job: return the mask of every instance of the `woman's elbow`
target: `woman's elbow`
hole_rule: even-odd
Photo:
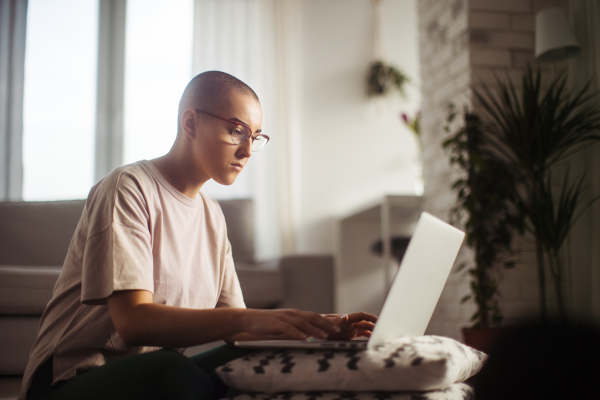
[[[115,325],[115,329],[120,338],[127,346],[131,347],[142,346],[147,344],[146,339],[140,329],[135,326],[131,323],[121,323]]]
[[[143,302],[139,302],[132,298],[130,293],[122,293],[116,292],[106,300],[112,322],[117,333],[123,342],[128,346],[136,346],[147,345],[147,340],[146,335],[147,329],[144,328],[144,315]]]

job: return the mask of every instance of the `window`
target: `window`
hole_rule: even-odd
[[[168,152],[176,136],[178,103],[184,88],[192,76],[193,23],[194,11],[193,0],[173,0],[166,2],[159,0],[128,0],[127,7],[125,80],[124,164],[157,157]]]
[[[51,200],[85,198],[93,183],[96,79],[98,0],[29,0],[26,45],[24,101],[23,159],[24,167],[23,198],[27,200]]]
[[[53,200],[85,198],[94,182],[95,159],[99,150],[95,148],[99,0],[30,0],[28,5],[25,74],[23,153],[24,173],[23,200]],[[124,164],[165,154],[170,148],[176,135],[178,102],[183,89],[192,75],[194,0],[127,0],[124,106]]]

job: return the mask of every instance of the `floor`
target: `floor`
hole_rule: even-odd
[[[0,376],[0,400],[12,399],[16,399],[18,397],[20,390],[22,376]]]

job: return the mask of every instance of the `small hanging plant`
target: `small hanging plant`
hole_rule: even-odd
[[[404,85],[408,80],[407,76],[397,68],[378,59],[371,64],[367,78],[367,92],[370,97],[384,96],[393,91],[397,91],[402,97],[406,96],[404,89]]]

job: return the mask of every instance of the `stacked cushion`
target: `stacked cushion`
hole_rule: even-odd
[[[487,355],[449,338],[434,336],[421,336],[414,338],[399,338],[391,342],[366,350],[328,351],[322,350],[287,350],[259,351],[229,363],[217,369],[217,373],[227,385],[244,392],[264,392],[268,393],[322,391],[367,392],[397,392],[446,390],[476,374],[482,367]]]
[[[474,400],[474,390],[469,386],[462,383],[456,383],[447,388],[439,390],[424,392],[322,392],[316,391],[292,393],[276,393],[272,394],[264,393],[252,393],[244,394],[234,397],[234,400]]]

